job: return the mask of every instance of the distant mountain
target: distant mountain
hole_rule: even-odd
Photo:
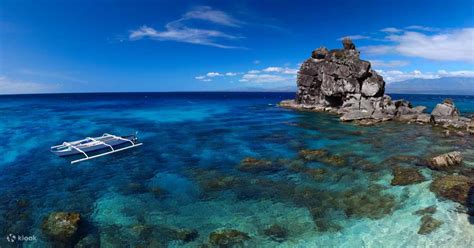
[[[431,94],[454,95],[474,95],[474,78],[454,77],[444,77],[446,78],[432,79],[412,79],[400,82],[396,82],[392,83],[386,85],[386,92],[389,93],[414,94]]]

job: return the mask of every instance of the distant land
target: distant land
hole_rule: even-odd
[[[412,79],[404,81],[391,83],[386,83],[386,93],[405,94],[422,94],[445,95],[474,95],[474,78],[458,77],[443,77],[445,78],[431,79]],[[295,93],[297,90],[296,84],[295,86],[288,86],[272,88],[250,87],[241,87],[227,90],[233,92],[288,92]]]
[[[474,78],[458,77],[443,77],[445,78],[431,79],[412,79],[400,82],[388,83],[386,86],[386,93],[414,94],[425,94],[448,95],[474,95]]]

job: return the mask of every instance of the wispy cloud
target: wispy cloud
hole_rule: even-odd
[[[231,16],[224,12],[223,11],[215,10],[208,6],[200,6],[184,14],[181,20],[190,20],[195,19],[209,21],[218,24],[234,27],[239,27],[239,26],[244,23],[240,21],[235,19]]]
[[[423,31],[432,32],[441,30],[439,28],[429,27],[417,25],[413,25],[405,27],[405,29],[416,30],[421,31]]]
[[[139,40],[145,38],[149,38],[154,40],[163,41],[167,40],[195,44],[210,46],[229,49],[242,48],[244,47],[227,45],[220,42],[223,40],[235,40],[243,37],[226,33],[216,30],[204,29],[189,27],[187,21],[196,20],[201,20],[221,25],[232,27],[238,27],[242,23],[224,12],[210,8],[212,7],[201,6],[184,14],[180,19],[170,22],[165,25],[165,30],[160,31],[146,25],[144,25],[137,29],[130,31],[129,38],[131,40]]]
[[[445,77],[474,77],[474,71],[467,70],[457,71],[452,71],[440,70],[436,72],[423,72],[419,70],[409,71],[411,72],[406,72],[398,70],[387,70],[389,71],[381,70],[376,70],[388,83],[392,83],[416,78],[423,79],[435,79]]]
[[[16,80],[12,80],[4,76],[0,76],[0,94],[21,94],[42,93],[46,93],[57,92],[60,86],[59,84],[50,84],[33,82],[29,82]]]
[[[343,40],[345,38],[350,38],[352,40],[357,40],[368,39],[372,38],[370,36],[360,35],[349,35],[342,37],[338,38],[338,40]]]
[[[393,51],[394,49],[394,47],[389,45],[372,45],[368,46],[363,46],[358,49],[365,55],[380,55],[387,54]]]
[[[400,67],[408,65],[409,63],[408,61],[398,60],[391,60],[387,61],[381,60],[370,60],[371,64],[373,68],[382,67]]]
[[[386,27],[388,28],[384,28],[379,31],[381,31],[387,33],[398,33],[403,31],[404,30],[393,27]]]

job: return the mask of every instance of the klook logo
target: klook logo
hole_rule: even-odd
[[[8,234],[6,238],[9,243],[22,242],[30,242],[37,241],[37,237],[34,235],[29,236],[21,235],[12,234]]]

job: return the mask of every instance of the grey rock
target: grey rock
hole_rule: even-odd
[[[418,118],[418,114],[404,114],[406,115],[402,115],[398,116],[398,120],[405,121],[416,121]]]
[[[459,117],[459,112],[455,105],[451,103],[447,103],[446,102],[438,104],[437,104],[435,108],[433,110],[431,114],[435,119],[455,119]]]
[[[361,91],[362,95],[365,96],[370,97],[374,97],[383,95],[384,91],[385,82],[384,82],[382,77],[378,75],[374,70],[372,73],[371,71],[371,76],[364,80],[362,84]]]
[[[461,164],[463,160],[463,158],[460,152],[456,151],[444,154],[432,158],[429,162],[429,167],[432,169],[438,170],[442,170],[449,169],[453,167]]]
[[[363,119],[367,119],[371,118],[371,113],[361,110],[355,110],[357,111],[352,111],[347,113],[340,117],[340,120],[345,121],[359,120]]]
[[[412,109],[417,112],[419,114],[423,113],[426,109],[426,106],[417,106]]]
[[[431,116],[428,114],[419,114],[416,120],[416,122],[423,123],[430,123],[431,119]]]

